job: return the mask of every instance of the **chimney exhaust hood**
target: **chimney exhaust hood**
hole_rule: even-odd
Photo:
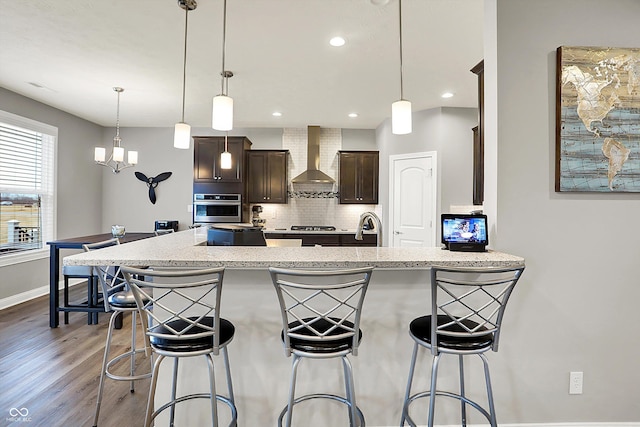
[[[307,153],[307,170],[306,170],[291,180],[292,183],[335,183],[334,179],[325,173],[319,170],[320,162],[320,126],[308,126]]]

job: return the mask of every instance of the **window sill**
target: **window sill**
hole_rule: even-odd
[[[13,254],[9,254],[0,256],[0,267],[3,267],[37,260],[47,258],[49,257],[49,252],[48,248],[44,248],[35,250]]]

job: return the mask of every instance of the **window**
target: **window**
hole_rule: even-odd
[[[55,166],[57,135],[57,128],[9,113],[0,110],[0,266],[44,257],[48,255],[45,243],[55,238]]]

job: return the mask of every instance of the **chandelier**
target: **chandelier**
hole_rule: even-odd
[[[94,158],[96,164],[110,168],[116,174],[126,168],[134,166],[138,163],[138,151],[128,151],[128,163],[124,161],[124,155],[125,151],[121,144],[121,139],[119,135],[119,116],[120,94],[124,89],[120,87],[114,87],[113,89],[117,94],[116,136],[113,139],[113,147],[109,158],[105,162],[106,154],[106,149],[103,147],[95,147]]]

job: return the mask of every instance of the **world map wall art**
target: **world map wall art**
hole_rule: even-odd
[[[555,191],[560,192],[640,192],[640,48],[584,47],[573,47],[561,46],[557,50],[556,127],[556,174]]]

